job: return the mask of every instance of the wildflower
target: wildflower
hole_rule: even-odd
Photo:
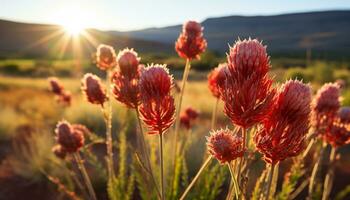
[[[219,130],[210,132],[210,136],[208,137],[207,138],[207,145],[209,153],[213,156],[218,160],[219,160],[221,164],[225,164],[227,162],[234,160],[239,157],[242,157],[244,153],[243,142],[242,138],[240,136],[234,135],[234,133],[228,129],[223,129]]]
[[[118,54],[118,62],[119,70],[114,73],[112,78],[113,84],[113,94],[116,99],[130,108],[137,108],[140,103],[140,94],[138,85],[140,76],[140,71],[144,68],[139,63],[140,58],[137,57],[137,53],[131,49],[125,49]]]
[[[96,58],[97,66],[102,70],[107,70],[113,68],[116,64],[116,56],[115,51],[113,47],[106,45],[102,44],[100,45],[99,45],[97,49]]]
[[[250,40],[237,41],[235,45],[230,49],[230,53],[227,57],[228,63],[228,73],[226,73],[226,80],[225,87],[219,89],[221,97],[224,102],[224,112],[231,120],[235,124],[244,128],[250,127],[262,121],[270,110],[272,104],[272,100],[275,94],[275,89],[272,88],[272,84],[273,80],[268,77],[267,73],[270,67],[270,63],[269,58],[266,52],[266,47],[262,45],[257,39]]]
[[[139,84],[140,88],[141,102],[140,111],[142,119],[149,129],[149,134],[162,134],[173,124],[174,120],[174,115],[175,111],[174,100],[170,93],[173,79],[169,74],[168,70],[165,65],[156,64],[147,67],[142,71]]]
[[[227,63],[222,63],[224,64],[219,64],[219,66],[215,68],[209,73],[208,78],[208,86],[213,96],[217,98],[220,98],[220,88],[222,88],[225,86],[226,74],[228,69],[227,67]]]
[[[180,124],[187,129],[190,129],[192,126],[193,121],[197,119],[199,114],[199,112],[191,107],[187,107],[180,115]]]
[[[101,81],[97,76],[90,73],[86,74],[85,74],[82,80],[82,90],[87,100],[88,101],[93,104],[99,104],[103,105],[103,104],[107,99],[106,92],[104,87],[101,82]]]
[[[56,139],[58,143],[58,144],[62,146],[66,152],[71,153],[77,152],[83,145],[84,143],[84,136],[82,132],[80,130],[76,129],[70,124],[66,121],[60,121],[57,125],[55,131],[56,135]]]
[[[73,129],[76,130],[77,130],[83,133],[84,137],[85,136],[91,135],[91,131],[85,126],[80,124],[72,124]]]
[[[191,121],[188,115],[187,115],[183,113],[181,114],[180,115],[180,125],[184,127],[188,130],[191,128]]]
[[[67,153],[65,149],[60,145],[56,145],[52,148],[52,152],[56,155],[55,156],[61,159],[64,159],[66,157],[66,153]]]
[[[59,96],[58,100],[65,105],[69,106],[71,105],[72,97],[70,92],[68,91],[63,91],[61,95]]]
[[[330,128],[334,121],[337,116],[338,111],[340,108],[340,89],[338,84],[334,83],[328,83],[324,85],[318,90],[316,95],[312,103],[313,117],[312,121],[316,131],[318,135],[322,135],[326,133]]]
[[[180,57],[187,59],[199,59],[199,55],[204,52],[207,46],[207,42],[206,41],[203,37],[203,29],[200,24],[194,21],[188,21],[183,25],[183,29],[182,32],[177,40],[175,44],[175,48]]]
[[[50,85],[50,89],[53,93],[57,95],[61,95],[63,93],[64,89],[63,85],[60,82],[56,77],[50,77],[48,80]]]
[[[304,141],[309,128],[309,117],[311,110],[310,106],[311,100],[311,91],[309,86],[295,80],[290,80],[283,84],[279,89],[274,99],[274,103],[271,111],[265,120],[264,120],[262,129],[257,132],[254,138],[257,150],[263,154],[264,154],[264,160],[269,163],[274,164],[287,158],[298,155],[304,148]]]
[[[338,122],[335,122],[330,126],[329,131],[325,132],[324,136],[323,134],[323,139],[328,143],[332,145],[333,147],[337,147],[345,145],[350,143],[350,131],[349,127],[342,123]]]
[[[130,79],[136,78],[139,77],[139,63],[140,59],[141,58],[137,57],[137,53],[132,49],[127,49],[127,48],[119,52],[117,59],[118,67],[119,67],[119,71],[122,76],[127,77]]]

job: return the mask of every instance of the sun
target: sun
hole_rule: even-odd
[[[68,22],[60,25],[63,27],[63,28],[66,34],[70,35],[71,36],[78,36],[84,31],[86,27],[85,28],[82,24],[72,21],[70,22]]]

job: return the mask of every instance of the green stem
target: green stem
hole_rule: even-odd
[[[309,194],[308,194],[311,199],[312,196],[314,187],[317,174],[318,169],[320,164],[323,159],[323,156],[325,147],[326,146],[322,145],[320,153],[320,155],[319,155],[317,160],[313,168],[312,173],[310,179],[310,181],[308,191]]]
[[[228,162],[228,167],[231,175],[231,179],[233,183],[233,186],[235,190],[235,195],[237,200],[239,199],[240,190],[239,187],[238,183],[236,179],[232,168],[230,164]]]
[[[212,156],[209,156],[205,162],[203,164],[199,170],[194,178],[191,182],[187,187],[185,191],[180,198],[180,200],[184,200],[186,196],[194,185],[196,181],[197,181],[201,174],[208,165],[210,162],[212,158]]]
[[[267,187],[266,191],[265,200],[268,200],[270,195],[270,191],[272,182],[273,173],[275,166],[275,164],[271,164],[271,168],[270,169],[267,183]]]
[[[106,82],[108,100],[107,105],[107,110],[104,110],[104,115],[106,126],[106,137],[107,155],[108,175],[109,180],[111,180],[114,175],[113,153],[112,141],[112,113],[111,94],[111,80],[112,72],[113,71],[109,70],[107,72],[107,78]]]
[[[216,101],[214,105],[212,113],[211,126],[211,130],[213,130],[215,128],[217,115],[217,110],[219,102],[219,98],[216,98]]]
[[[272,180],[271,186],[271,190],[270,195],[273,197],[276,191],[278,179],[279,169],[279,163],[277,163],[274,168]]]
[[[328,169],[327,174],[325,178],[324,187],[322,198],[322,200],[327,200],[331,191],[332,187],[332,182],[334,174],[334,172],[333,168],[336,152],[336,147],[332,147],[331,150],[330,157],[330,161],[329,163],[330,165]]]
[[[75,153],[73,155],[75,159],[77,164],[78,164],[78,167],[82,173],[83,178],[86,185],[88,189],[88,191],[91,197],[91,199],[96,200],[97,200],[96,194],[95,193],[91,182],[85,167],[81,158],[79,152]]]
[[[163,169],[164,171],[163,162],[163,136],[161,132],[159,134],[159,143],[160,159],[160,167],[161,171],[160,176],[161,194],[161,199],[163,200],[165,199],[164,192],[164,173]]]

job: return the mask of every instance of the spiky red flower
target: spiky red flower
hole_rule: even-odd
[[[137,78],[139,77],[139,63],[140,59],[141,58],[137,57],[137,53],[132,49],[129,49],[127,48],[119,52],[117,59],[118,67],[119,67],[119,71],[121,75],[130,79]]]
[[[209,89],[214,97],[219,98],[220,98],[220,88],[222,88],[225,86],[226,74],[228,72],[228,68],[227,63],[221,63],[223,64],[219,64],[218,67],[214,68],[208,75],[208,85]]]
[[[224,103],[224,112],[231,120],[235,124],[244,128],[250,127],[262,121],[270,110],[275,91],[272,87],[273,80],[269,78],[267,73],[270,67],[269,57],[266,52],[266,47],[262,45],[257,39],[250,40],[238,40],[234,46],[230,48],[230,52],[227,57],[229,73],[226,73],[226,80],[225,87],[220,88],[220,95]]]
[[[64,159],[65,158],[67,153],[65,149],[60,145],[56,145],[52,148],[52,152],[56,155],[55,156],[61,159]]]
[[[339,119],[338,119],[330,126],[329,131],[325,132],[324,136],[323,134],[323,139],[328,143],[332,145],[333,147],[337,147],[345,145],[350,143],[350,129],[349,124],[347,124],[341,123]]]
[[[102,44],[98,46],[96,54],[96,58],[97,66],[102,70],[106,70],[112,68],[116,65],[116,56],[114,48],[108,45],[106,45]]]
[[[197,119],[198,115],[199,117],[199,112],[195,109],[191,107],[187,107],[184,112],[191,120],[193,120]]]
[[[82,90],[87,100],[88,101],[93,104],[99,104],[103,105],[103,104],[107,99],[106,92],[105,88],[101,82],[100,78],[95,75],[94,75],[90,73],[86,73],[88,74],[85,74],[82,80]]]
[[[66,121],[59,121],[57,125],[55,131],[56,135],[56,139],[58,143],[59,144],[63,147],[66,152],[71,153],[77,152],[83,145],[84,143],[84,136],[82,132],[78,129],[75,129],[71,124]]]
[[[257,150],[264,155],[264,160],[269,163],[276,163],[290,157],[298,155],[304,148],[304,141],[309,129],[309,117],[311,110],[310,104],[311,102],[311,91],[309,86],[295,80],[290,80],[281,86],[274,99],[274,103],[271,111],[265,120],[264,120],[262,129],[257,132],[254,138]]]
[[[206,41],[203,37],[203,29],[200,24],[194,21],[188,21],[183,25],[183,29],[182,32],[177,40],[175,44],[175,48],[180,57],[187,59],[199,59],[199,55],[204,52],[207,46],[207,42]]]
[[[48,80],[50,85],[50,89],[53,93],[57,95],[61,95],[62,94],[64,90],[64,86],[62,85],[58,79],[59,78],[54,77],[50,77]]]
[[[152,64],[146,68],[142,71],[139,84],[140,88],[141,102],[140,111],[142,120],[147,126],[149,130],[148,134],[162,134],[173,124],[174,120],[175,109],[174,100],[170,93],[172,85],[173,78],[170,76],[166,65]]]
[[[343,123],[350,123],[350,107],[343,107],[339,110],[339,114],[340,122]]]
[[[234,160],[239,157],[242,157],[244,153],[243,142],[242,138],[241,137],[236,135],[231,131],[228,129],[223,129],[219,130],[210,132],[210,136],[208,137],[207,138],[207,147],[210,154],[220,161],[221,164],[225,164],[227,162]]]
[[[329,131],[334,121],[337,117],[338,111],[340,108],[340,89],[338,84],[334,83],[327,83],[322,86],[317,92],[316,96],[314,98],[312,103],[313,117],[312,121],[315,128],[316,133],[321,136],[325,134]]]

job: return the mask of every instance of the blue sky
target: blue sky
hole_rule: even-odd
[[[233,15],[266,15],[297,12],[328,10],[343,10],[350,9],[350,1],[344,0],[262,0],[239,1],[235,0],[143,0],[55,0],[0,0],[0,18],[27,22],[46,23],[64,24],[71,23],[80,24],[85,27],[91,27],[106,30],[122,30],[120,31],[139,29],[150,27],[160,27],[170,25],[178,24],[190,19],[201,21],[209,17]]]

